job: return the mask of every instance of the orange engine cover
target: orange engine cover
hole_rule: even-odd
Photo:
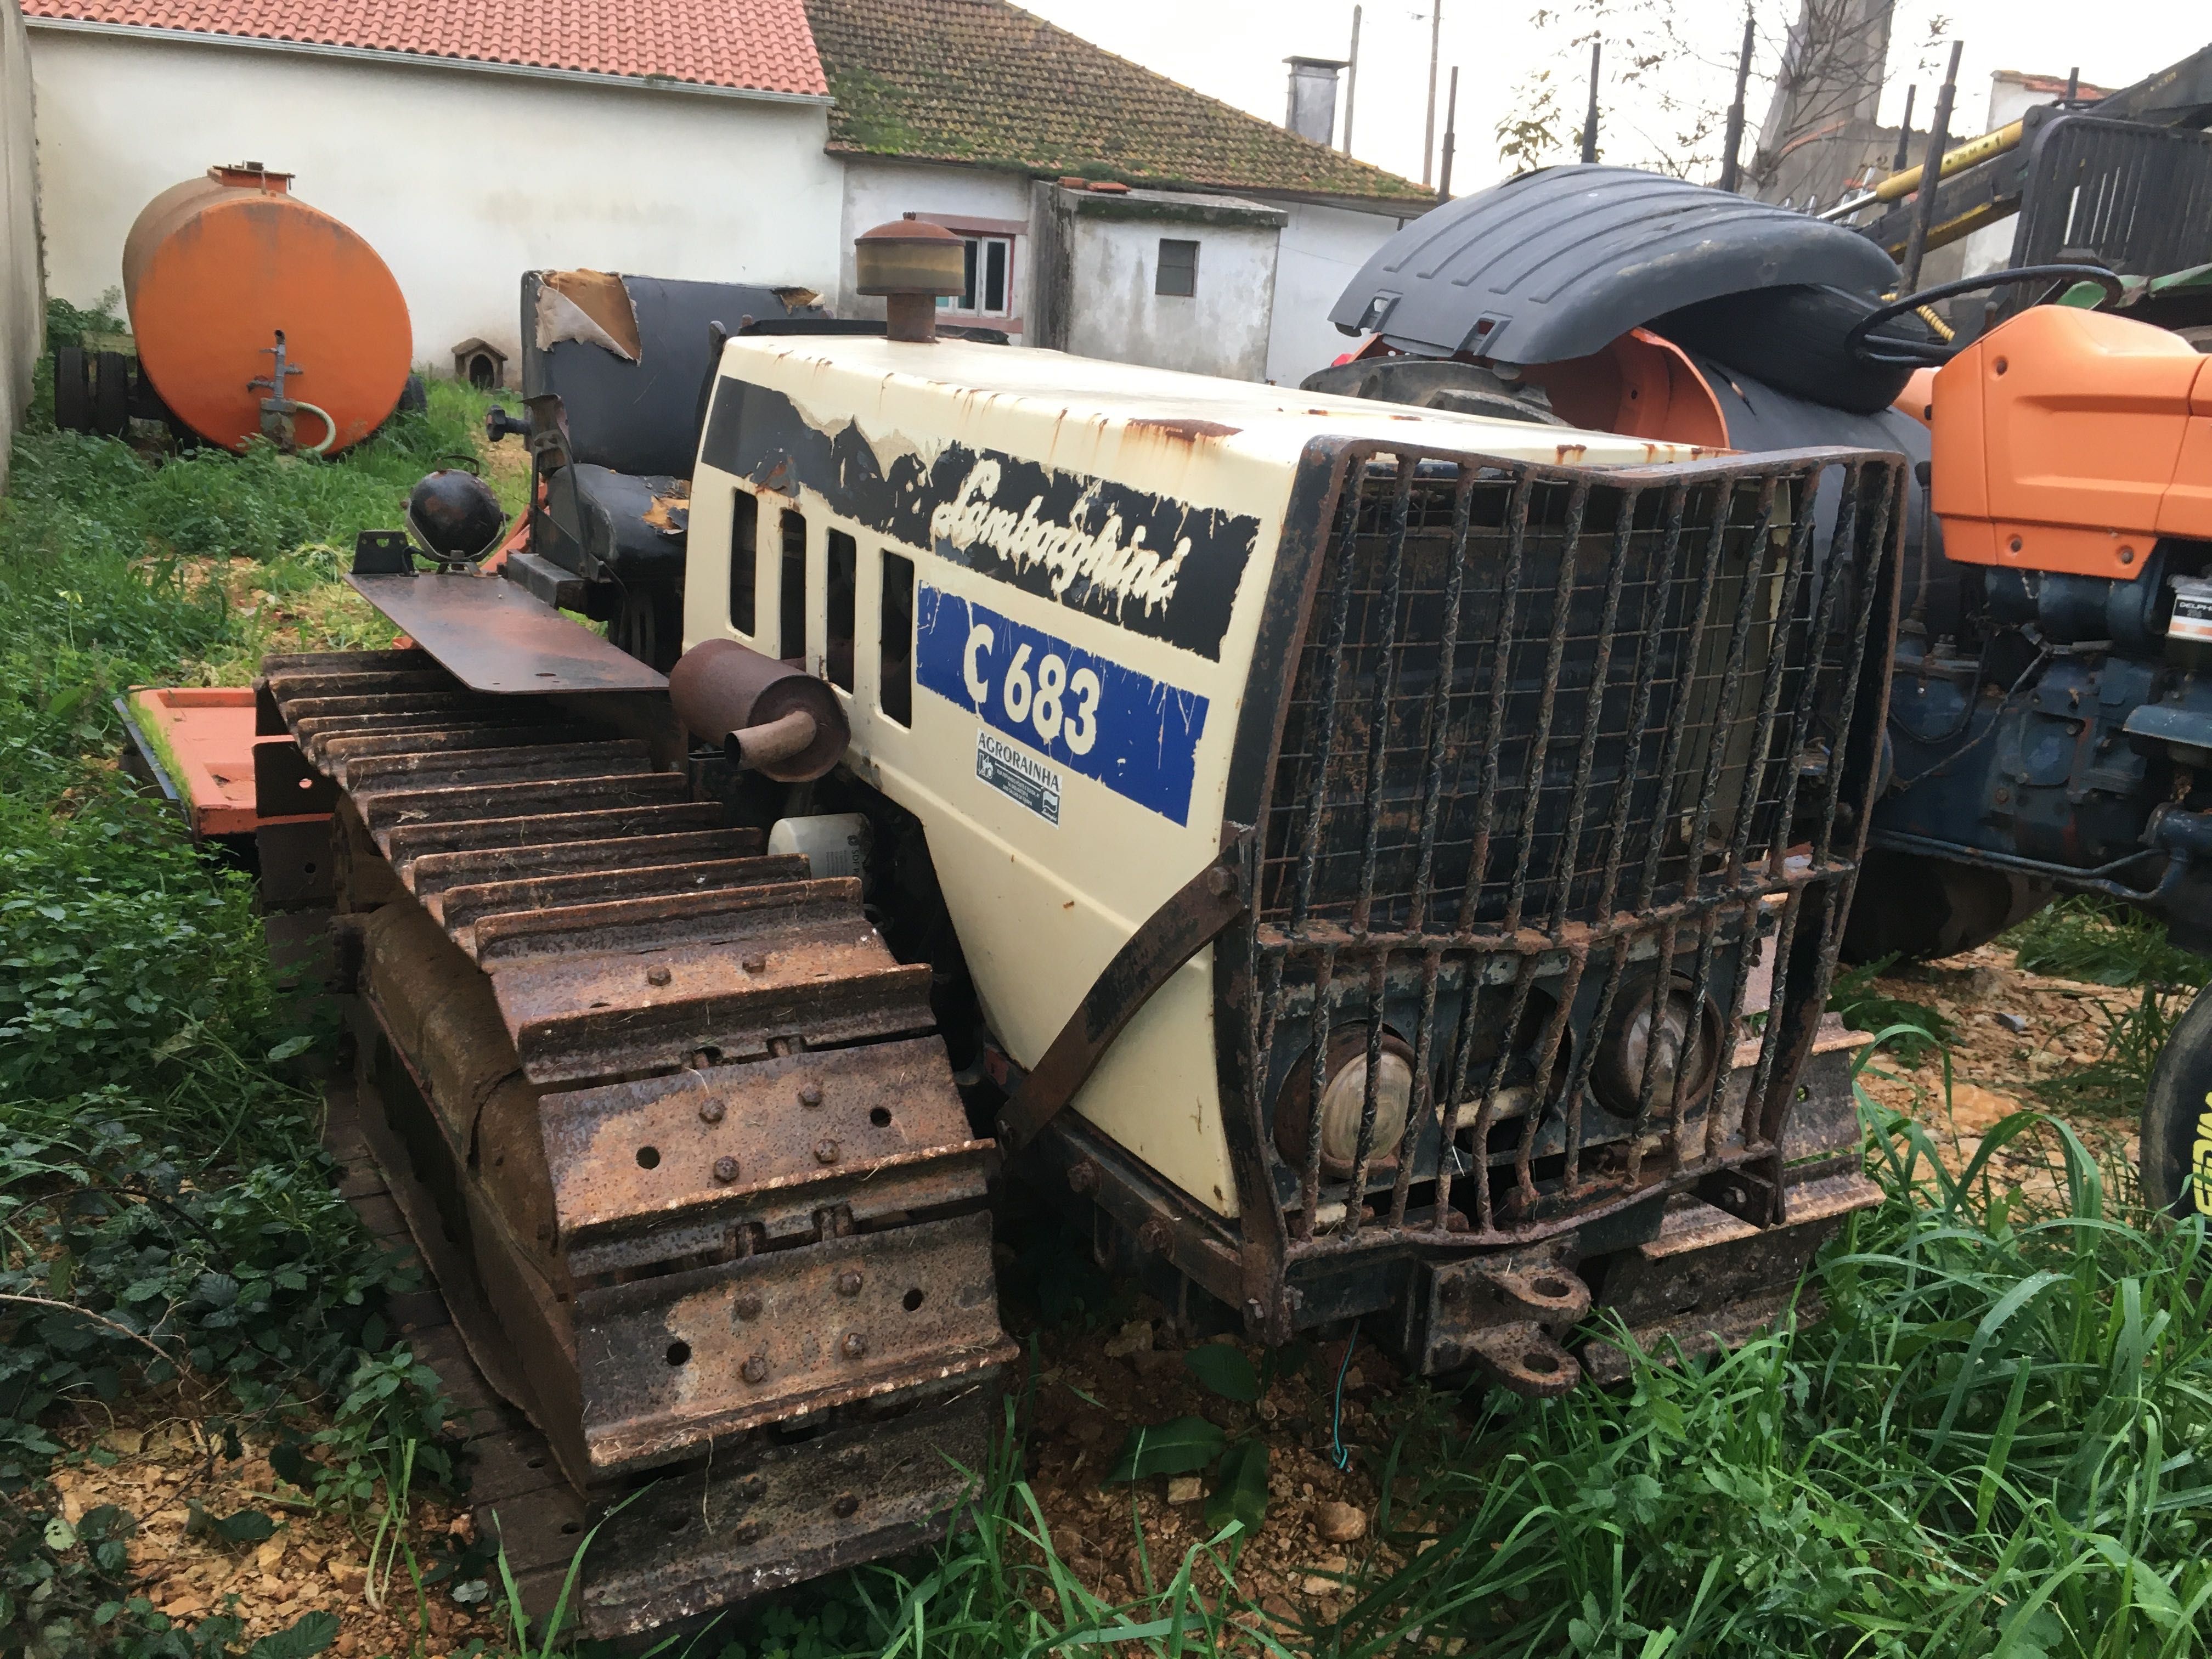
[[[1989,332],[1940,369],[1933,379],[1932,505],[1942,521],[1947,556],[1963,562],[2115,578],[2136,576],[2158,537],[2212,538],[2212,360],[2167,330],[2075,307],[2032,307]]]
[[[360,442],[390,415],[403,392],[411,360],[411,325],[398,283],[374,249],[346,225],[289,195],[287,174],[221,167],[161,193],[142,210],[127,236],[123,261],[125,301],[143,368],[170,410],[202,437],[236,450],[262,431],[259,391],[248,383],[270,375],[276,332],[283,331],[288,362],[303,372],[287,376],[286,396],[327,411],[334,427],[331,452]],[[295,416],[295,435],[303,447],[319,443],[322,434],[312,412]]]

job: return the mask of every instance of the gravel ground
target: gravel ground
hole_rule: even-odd
[[[2010,948],[1994,943],[1938,963],[1909,966],[1875,980],[1876,990],[1933,1008],[1951,1022],[1956,1033],[1949,1047],[1950,1078],[1947,1094],[1943,1054],[1928,1053],[1909,1066],[1892,1052],[1878,1055],[1861,1073],[1861,1083],[1875,1101],[1909,1113],[1927,1126],[1954,1173],[1972,1159],[1989,1128],[2023,1109],[2048,1111],[2066,1122],[2099,1157],[2131,1169],[2136,1159],[2138,1106],[2117,1115],[2044,1098],[2038,1088],[2094,1064],[2105,1054],[2105,1024],[2140,1000],[2136,991],[2055,978],[2021,969]],[[2009,1183],[2028,1186],[2049,1180],[2048,1161],[2056,1150],[2050,1136],[2039,1135],[2012,1142],[1992,1157],[1992,1167]]]

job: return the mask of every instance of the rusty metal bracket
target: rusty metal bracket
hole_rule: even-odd
[[[1501,1386],[1523,1397],[1554,1397],[1571,1392],[1581,1379],[1581,1365],[1539,1325],[1534,1322],[1491,1327],[1474,1333],[1468,1340],[1468,1356],[1479,1369]]]
[[[1222,857],[1201,870],[1146,920],[1106,966],[1036,1065],[1026,1075],[997,1120],[1000,1139],[1011,1152],[1020,1152],[1072,1099],[1127,1023],[1182,967],[1248,910],[1249,889],[1238,872],[1248,861],[1240,855],[1247,830],[1225,845]]]

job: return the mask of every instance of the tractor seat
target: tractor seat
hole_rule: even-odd
[[[611,576],[622,582],[681,583],[688,516],[688,483],[669,474],[635,475],[580,462],[559,470],[550,479],[543,525],[547,532],[534,550],[555,563],[591,580]]]

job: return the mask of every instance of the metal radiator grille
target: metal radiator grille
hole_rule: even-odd
[[[1871,743],[1850,740],[1869,667],[1878,566],[1892,547],[1899,494],[1894,459],[1838,451],[1610,472],[1389,452],[1352,457],[1320,559],[1260,836],[1249,1077],[1283,1084],[1285,1044],[1302,1043],[1312,1111],[1290,1231],[1296,1241],[1323,1226],[1321,1111],[1333,1033],[1349,1022],[1365,1030],[1367,1082],[1353,1165],[1333,1191],[1366,1194],[1373,1169],[1395,1158],[1388,1222],[1510,1236],[1654,1178],[1680,1176],[1761,1136],[1751,1117],[1775,1080],[1784,977],[1778,972],[1740,1131],[1719,1126],[1755,939],[1785,963],[1807,889],[1849,879],[1859,833],[1834,830],[1848,767]],[[1687,1008],[1724,1006],[1717,1078],[1695,1098],[1669,1097],[1648,1054],[1632,1122],[1586,1135],[1584,1105],[1595,1042],[1625,991],[1663,963],[1688,983]],[[1373,1144],[1386,1026],[1409,1049],[1414,1101],[1398,1145]],[[1471,1143],[1473,1202],[1452,1201],[1461,1142]],[[1413,1178],[1425,1121],[1432,1127],[1428,1171]],[[1349,1201],[1338,1233],[1357,1235],[1366,1216]],[[1822,989],[1836,939],[1819,940]]]

